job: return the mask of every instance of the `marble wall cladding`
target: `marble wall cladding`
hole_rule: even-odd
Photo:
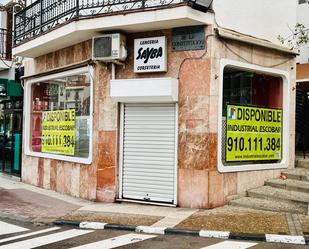
[[[178,105],[179,109],[178,124],[179,131],[178,138],[178,166],[179,170],[178,189],[178,202],[181,207],[208,207],[208,170],[216,168],[216,160],[214,155],[216,155],[216,130],[212,128],[214,132],[210,132],[209,112],[212,107],[210,107],[211,68],[210,49],[207,42],[207,50],[186,51],[172,52],[171,40],[172,30],[163,30],[153,32],[132,34],[127,36],[127,43],[129,54],[125,68],[116,67],[116,77],[119,79],[132,78],[171,77],[179,80],[179,100]],[[135,38],[158,36],[167,36],[168,64],[168,71],[164,73],[133,74],[133,42]]]
[[[210,93],[211,97],[215,99],[218,98],[220,89],[220,60],[223,58],[229,59],[246,63],[250,63],[261,66],[274,68],[283,70],[289,73],[290,86],[287,89],[288,92],[287,97],[290,102],[290,112],[289,129],[290,136],[288,165],[290,168],[294,167],[294,157],[295,159],[294,146],[295,120],[295,91],[293,90],[295,85],[295,67],[294,69],[295,58],[287,54],[277,51],[234,41],[222,41],[215,37],[212,37],[211,64],[211,76]],[[218,182],[223,181],[223,191],[224,199],[230,195],[239,194],[243,194],[246,190],[263,185],[265,180],[278,177],[282,170],[275,170],[271,169],[269,170],[251,171],[245,172],[229,173],[225,173],[223,177],[214,176]],[[210,131],[214,131],[218,127],[217,118],[217,113],[218,107],[215,105],[222,101],[218,99],[218,101],[209,101],[214,108],[210,108],[210,117],[212,114],[214,118],[210,118]],[[210,198],[212,198],[212,193],[209,191]],[[209,179],[213,178],[209,174]],[[222,186],[218,183],[217,181],[217,186]],[[213,205],[210,200],[210,205]]]
[[[79,197],[80,189],[80,165],[73,165],[71,175],[71,186],[70,195],[77,197]]]
[[[50,189],[50,176],[51,160],[49,159],[44,159],[44,167],[43,184],[43,188],[48,189]]]
[[[180,168],[178,172],[178,204],[180,207],[197,208],[204,208],[209,206],[209,197],[208,193],[209,183],[208,184],[209,179],[208,174],[209,172],[206,170],[184,169]]]
[[[217,172],[219,171],[214,170],[209,172],[209,189],[208,196],[209,201],[208,206],[210,208],[212,208],[224,205],[225,204],[224,185],[224,174]]]
[[[93,164],[87,165],[43,158],[37,159],[38,158],[23,155],[23,168],[22,177],[23,181],[31,184],[86,199],[95,200],[98,196],[100,200],[112,201],[115,196],[115,169],[117,154],[116,150],[117,144],[116,136],[117,126],[117,103],[112,102],[109,96],[109,88],[108,84],[110,77],[110,70],[103,65],[98,64],[94,66],[94,113],[93,138]],[[27,75],[43,72],[59,67],[85,60],[91,58],[91,40],[41,56],[30,61],[26,65],[26,70]],[[108,198],[105,198],[103,193],[108,193]],[[113,195],[109,194],[113,191]],[[102,178],[103,171],[105,172]]]
[[[124,66],[116,66],[116,79],[151,78],[170,77],[179,79],[178,124],[179,131],[178,138],[178,203],[181,207],[204,208],[213,208],[224,204],[228,196],[237,194],[245,191],[249,188],[262,185],[264,180],[278,176],[280,171],[269,170],[235,173],[218,173],[217,166],[218,134],[218,114],[220,83],[220,59],[225,58],[267,66],[278,64],[275,68],[289,71],[294,60],[281,53],[238,42],[222,41],[213,36],[208,37],[205,50],[173,52],[171,44],[172,30],[161,30],[143,33],[127,34],[127,41],[128,57]],[[23,181],[60,192],[87,199],[108,202],[112,202],[117,198],[118,178],[118,157],[119,109],[118,104],[109,97],[111,70],[110,66],[97,63],[94,67],[94,89],[93,160],[91,165],[85,165],[48,159],[39,160],[33,157],[23,156],[23,163],[22,175]],[[134,38],[167,36],[168,66],[168,71],[160,73],[134,74],[133,69],[133,56]],[[35,68],[35,73],[43,72],[47,70],[91,58],[91,40],[36,58],[25,71],[30,74],[34,71],[32,64]],[[207,35],[214,31],[209,25],[206,29]],[[292,139],[294,126],[292,121],[290,127]],[[294,155],[290,154],[290,165],[294,159]],[[294,97],[296,93],[290,92],[290,99]],[[294,109],[291,109],[291,118],[293,119]],[[291,74],[291,80],[295,75],[294,70]]]
[[[44,160],[43,158],[39,158],[38,163],[38,179],[37,186],[42,187],[43,187],[44,175]]]
[[[28,157],[24,155],[22,155],[22,171],[21,173],[23,182],[33,185],[37,185],[39,181],[38,178],[38,160],[39,158],[32,157]]]

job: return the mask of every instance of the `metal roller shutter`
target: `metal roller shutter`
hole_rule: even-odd
[[[175,104],[124,104],[123,131],[123,147],[122,192],[123,198],[160,202],[173,203],[174,199],[175,158]]]

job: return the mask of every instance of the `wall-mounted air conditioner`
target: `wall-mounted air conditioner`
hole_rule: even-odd
[[[107,62],[112,62],[116,60],[124,61],[125,60],[127,56],[126,45],[126,37],[123,35],[119,33],[115,33],[113,34],[107,34],[93,37],[92,42],[92,56],[93,60],[99,60]]]

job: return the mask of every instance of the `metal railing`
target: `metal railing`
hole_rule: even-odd
[[[5,60],[11,60],[12,50],[12,34],[10,31],[9,33],[7,29],[0,28],[0,59]]]
[[[36,37],[41,34],[46,32],[70,21],[85,17],[104,15],[109,15],[115,13],[126,12],[136,10],[142,10],[152,8],[165,8],[170,6],[180,4],[187,0],[38,0],[28,6],[16,14],[15,13],[14,45],[17,45],[28,40]]]

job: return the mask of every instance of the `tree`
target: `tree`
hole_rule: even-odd
[[[298,49],[303,46],[309,43],[309,28],[307,28],[304,24],[298,23],[297,22],[293,30],[291,30],[291,34],[285,37],[283,37],[280,35],[278,36],[278,40],[283,44],[293,49]]]

